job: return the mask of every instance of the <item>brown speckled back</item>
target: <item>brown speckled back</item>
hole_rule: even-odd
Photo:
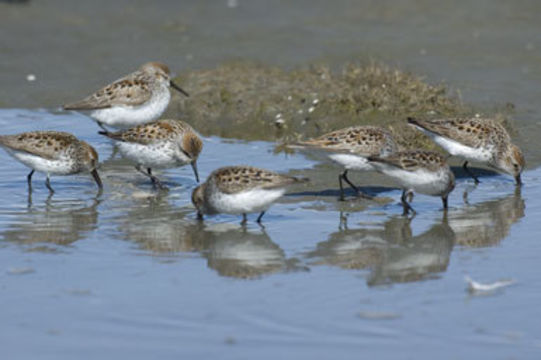
[[[485,118],[453,118],[449,119],[421,120],[411,119],[410,122],[438,135],[454,140],[462,144],[475,148],[492,145],[499,147],[510,142],[510,136],[502,125],[493,119]]]
[[[58,158],[64,154],[76,151],[76,149],[79,145],[79,140],[71,134],[65,132],[49,131],[32,131],[34,132],[29,132],[12,135],[8,135],[0,136],[0,145],[13,150],[25,152],[48,159],[53,160]]]
[[[103,109],[118,105],[137,106],[146,102],[151,98],[153,89],[157,87],[159,83],[159,76],[168,79],[169,73],[169,69],[165,64],[157,63],[147,63],[134,72],[125,76],[102,88],[78,102],[64,105],[64,109],[69,110],[86,110]]]
[[[111,133],[106,133],[105,135],[111,138],[119,141],[143,144],[149,144],[160,141],[167,140],[188,134],[190,139],[196,137],[200,140],[196,133],[190,125],[180,120],[172,120],[166,119],[151,123],[137,126],[129,129]],[[197,147],[197,143],[193,145]]]
[[[297,178],[279,174],[268,170],[247,166],[230,166],[215,170],[209,177],[207,182],[215,186],[221,191],[228,194],[238,193],[239,192],[256,188],[269,189],[283,187],[303,180]]]
[[[405,170],[412,171],[423,168],[430,170],[435,171],[443,167],[448,167],[445,157],[436,152],[420,150],[412,150],[408,151],[396,152],[386,157],[381,157],[375,156],[369,157],[369,160],[389,164]]]
[[[317,138],[305,141],[300,143],[302,145],[314,146],[325,150],[351,152],[363,156],[388,154],[399,149],[391,135],[388,131],[382,128],[373,126],[355,126],[334,131],[323,135]]]

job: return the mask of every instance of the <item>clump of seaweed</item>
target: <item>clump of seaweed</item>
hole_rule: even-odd
[[[313,65],[305,68],[288,71],[275,67],[256,63],[239,61],[222,65],[214,69],[193,71],[181,74],[176,80],[192,94],[189,99],[176,97],[168,115],[177,116],[188,121],[203,134],[250,140],[278,140],[288,142],[303,138],[316,136],[335,129],[355,125],[378,125],[388,127],[403,147],[434,149],[434,144],[423,135],[406,124],[407,116],[423,117],[472,116],[475,112],[473,108],[463,103],[457,95],[450,96],[444,84],[433,85],[428,83],[421,77],[376,63],[345,65],[341,71],[334,72],[326,65]]]

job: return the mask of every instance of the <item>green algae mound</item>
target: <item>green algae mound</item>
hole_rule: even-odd
[[[192,71],[181,74],[175,80],[191,93],[189,98],[175,97],[167,115],[177,116],[187,121],[203,134],[237,139],[278,141],[284,143],[315,136],[337,129],[354,125],[377,125],[389,128],[403,147],[433,149],[434,145],[423,135],[406,124],[406,117],[439,117],[473,115],[475,110],[461,102],[458,97],[449,95],[446,86],[429,84],[418,76],[375,63],[345,65],[341,71],[333,72],[328,66],[316,65],[289,71],[267,65],[249,62],[232,62],[213,69]]]

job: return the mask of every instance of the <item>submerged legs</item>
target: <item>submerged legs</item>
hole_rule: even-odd
[[[33,191],[32,190],[32,182],[31,184],[32,175],[34,174],[35,170],[32,170],[27,176],[27,180],[29,192]]]
[[[448,208],[448,195],[446,195],[442,197],[443,207],[444,210],[447,210]]]
[[[403,216],[407,216],[410,211],[414,214],[416,213],[409,203],[413,200],[413,192],[410,190],[403,190],[402,196],[401,197],[401,201],[403,208]],[[407,198],[409,198],[409,202],[408,203]]]
[[[262,211],[257,218],[256,221],[262,228],[264,227],[261,220],[265,213],[265,211]],[[248,214],[244,213],[242,215],[242,220],[240,223],[243,227],[247,225],[247,215]]]
[[[476,185],[480,183],[480,182],[477,176],[474,175],[468,167],[468,161],[465,161],[463,165],[463,168],[466,173],[472,178],[473,178]]]
[[[258,217],[256,221],[257,223],[261,224],[261,220],[265,213],[265,211],[262,211]]]
[[[51,187],[50,182],[49,174],[47,174],[46,180],[45,182],[46,186],[49,190],[50,194],[53,194],[54,193],[54,189]]]
[[[147,168],[147,169],[146,173],[143,169],[142,170],[140,165],[136,165],[135,167],[137,170],[138,171],[144,175],[150,178],[153,185],[158,188],[164,190],[162,189],[167,189],[167,187],[161,183],[159,179],[152,174],[152,172],[151,168]]]

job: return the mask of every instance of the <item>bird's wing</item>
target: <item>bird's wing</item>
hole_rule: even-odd
[[[58,159],[65,151],[68,146],[79,141],[75,136],[67,133],[51,131],[44,131],[42,132],[30,132],[12,135],[8,135],[0,136],[0,145],[12,150],[24,152],[51,160]]]
[[[233,166],[219,169],[212,175],[219,190],[225,193],[230,194],[257,188],[266,189],[270,189],[282,187],[298,182],[306,181],[304,179],[300,179],[275,173],[271,171],[247,166]]]
[[[137,106],[143,104],[151,98],[152,92],[149,86],[147,79],[139,73],[135,73],[120,79],[110,84],[81,100],[70,104],[64,105],[64,110],[93,110],[109,108],[113,106],[121,105],[130,106]]]

